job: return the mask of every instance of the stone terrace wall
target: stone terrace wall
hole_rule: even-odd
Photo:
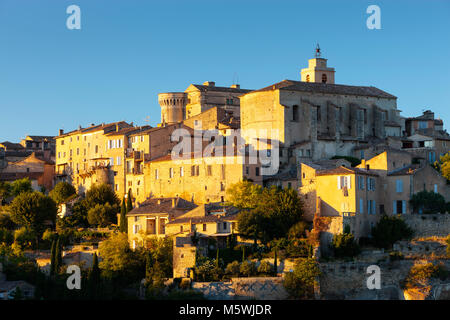
[[[415,231],[414,237],[430,237],[432,236],[445,237],[450,234],[450,214],[430,214],[424,215],[412,214],[410,215],[403,215],[402,217],[408,226]]]
[[[192,288],[203,293],[207,299],[214,300],[233,300],[246,299],[269,300],[280,300],[288,298],[288,294],[284,288],[283,283],[283,278],[279,277],[251,277],[249,278],[234,278],[229,282],[196,282],[192,283]]]
[[[428,261],[400,260],[401,261],[387,262],[382,261],[378,262],[337,262],[321,263],[320,266],[322,273],[320,280],[320,292],[322,299],[356,299],[361,296],[364,299],[402,299],[402,293],[399,287],[401,283],[406,277],[411,267],[415,264],[424,263]],[[370,274],[367,274],[367,267],[371,265],[376,265],[380,267],[381,273],[381,290],[371,290],[367,289],[367,279]],[[450,260],[441,260],[445,265],[447,269],[450,268]]]

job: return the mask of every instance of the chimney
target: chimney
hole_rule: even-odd
[[[234,84],[230,86],[232,87],[230,88],[240,89],[240,85],[238,84]]]
[[[132,128],[134,125],[134,123],[132,122],[130,124]]]
[[[203,83],[203,85],[213,87],[215,86],[215,82],[213,81],[207,81]]]
[[[64,130],[63,129],[59,129],[59,135],[63,135],[64,134]]]
[[[361,159],[361,164],[362,168],[366,168],[366,163],[365,159]]]

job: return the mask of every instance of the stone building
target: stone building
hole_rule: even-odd
[[[280,152],[280,169],[283,170],[288,164],[314,160],[328,159],[336,155],[351,155],[354,147],[368,143],[375,139],[383,139],[389,136],[395,136],[400,137],[404,128],[404,122],[397,107],[396,97],[375,87],[340,85],[334,83],[334,69],[327,67],[325,59],[319,58],[310,59],[309,68],[302,70],[302,81],[284,80],[264,88],[241,95],[240,116],[242,134],[246,142],[258,149],[267,148],[258,139],[258,133],[269,129],[271,135],[268,139],[279,143]],[[306,78],[310,74],[309,83]]]
[[[8,162],[7,166],[0,171],[0,181],[12,182],[19,179],[28,178],[30,179],[34,190],[40,190],[42,186],[47,190],[52,190],[54,183],[54,170],[55,164],[50,160],[38,156],[33,152],[31,155],[21,160],[14,162]]]
[[[239,96],[252,90],[241,89],[238,83],[229,87],[222,87],[216,86],[214,81],[207,81],[201,85],[197,84],[192,84],[183,92],[175,92],[159,93],[158,100],[161,107],[161,125],[176,123],[200,114],[214,107],[217,107],[239,118]]]
[[[145,242],[148,236],[153,237],[165,237],[170,234],[166,228],[167,224],[187,212],[197,207],[194,203],[190,202],[178,197],[174,197],[170,198],[152,198],[148,199],[127,213],[128,227],[128,237],[131,245],[134,249],[138,246],[146,246]]]

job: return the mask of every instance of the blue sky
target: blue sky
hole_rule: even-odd
[[[157,100],[158,92],[184,91],[190,83],[200,83],[210,80],[221,86],[229,86],[238,78],[242,88],[257,89],[285,79],[300,80],[299,70],[306,67],[318,41],[329,64],[336,69],[336,84],[371,85],[398,96],[398,106],[404,116],[420,115],[423,109],[431,109],[444,120],[446,129],[450,121],[450,1],[431,0],[427,1],[284,1],[248,0],[206,1],[70,0],[0,0],[0,140],[18,141],[26,135],[57,135],[58,129],[72,130],[82,125],[123,120],[136,123],[156,125],[160,120],[160,110]],[[66,25],[66,7],[76,3],[81,9],[81,30],[67,30]],[[381,30],[369,30],[366,26],[366,7],[376,3],[381,9]]]

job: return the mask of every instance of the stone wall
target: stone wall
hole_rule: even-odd
[[[320,293],[321,299],[387,299],[391,300],[400,299],[405,299],[403,292],[400,286],[407,275],[412,266],[416,264],[424,264],[429,261],[424,260],[402,260],[391,262],[387,261],[369,262],[340,262],[320,263],[322,274],[319,280],[320,284]],[[369,290],[367,287],[367,278],[371,275],[367,273],[367,267],[371,265],[376,265],[380,267],[381,275],[381,290]],[[447,269],[450,267],[450,260],[441,260]]]
[[[189,277],[189,269],[195,267],[196,259],[196,247],[186,244],[180,246],[176,245],[173,246],[173,278],[182,277]]]
[[[252,277],[248,278],[234,278],[229,282],[196,282],[192,283],[192,287],[194,290],[202,292],[207,299],[214,300],[234,300],[245,299],[268,300],[280,300],[288,298],[288,294],[284,288],[282,277]]]
[[[414,236],[415,238],[420,237],[430,237],[434,236],[441,237],[447,237],[450,233],[450,214],[435,214],[419,215],[413,214],[411,215],[403,215],[402,217],[408,226],[413,229],[415,233]]]

